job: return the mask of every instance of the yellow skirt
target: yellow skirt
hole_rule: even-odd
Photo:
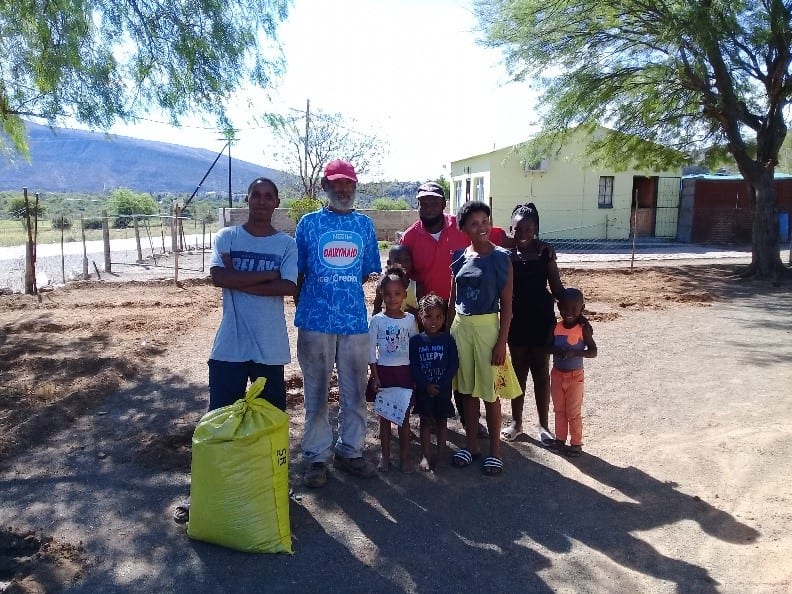
[[[459,355],[459,369],[454,382],[454,391],[480,398],[486,402],[494,402],[499,398],[512,399],[521,395],[522,393],[508,353],[504,365],[496,366],[491,365],[492,350],[497,342],[499,331],[499,314],[493,313],[473,316],[455,315],[450,331],[455,340]]]

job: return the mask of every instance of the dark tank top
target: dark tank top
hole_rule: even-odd
[[[523,260],[512,257],[514,286],[513,293],[513,316],[510,328],[508,341],[511,346],[538,347],[548,345],[552,330],[555,325],[554,300],[547,287],[548,283],[549,254],[546,249],[537,260]]]

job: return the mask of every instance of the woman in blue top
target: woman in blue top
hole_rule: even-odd
[[[457,225],[471,239],[471,246],[454,253],[451,265],[453,276],[449,313],[450,331],[456,342],[459,356],[459,368],[456,380],[456,390],[463,396],[466,440],[466,447],[455,453],[452,459],[453,466],[466,467],[480,455],[477,433],[477,413],[480,399],[484,400],[489,436],[489,456],[483,461],[483,472],[488,475],[501,474],[503,467],[500,449],[500,437],[501,411],[499,397],[514,398],[520,394],[516,377],[507,356],[507,342],[512,313],[513,271],[508,251],[493,244],[490,240],[490,208],[486,203],[474,201],[463,204],[457,214]]]

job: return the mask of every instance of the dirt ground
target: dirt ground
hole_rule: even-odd
[[[300,488],[299,441],[302,429],[301,379],[296,362],[288,367],[293,483],[301,498],[291,504],[294,557],[254,557],[191,541],[169,518],[174,504],[189,492],[190,436],[207,403],[205,363],[220,316],[221,293],[202,278],[187,278],[178,287],[169,281],[83,282],[37,296],[0,295],[0,581],[0,592],[99,591],[219,591],[255,591],[262,572],[277,578],[275,591],[301,591],[321,576],[330,591],[464,591],[473,585],[522,591],[788,592],[792,586],[791,538],[787,528],[792,520],[792,409],[788,402],[792,368],[792,301],[789,288],[735,281],[727,267],[710,265],[616,270],[562,269],[564,283],[583,289],[601,355],[587,364],[587,393],[584,411],[586,454],[574,463],[541,447],[531,433],[504,447],[506,475],[496,479],[480,477],[476,470],[443,469],[436,473],[406,476],[392,472],[370,482],[337,476],[320,492]],[[367,456],[379,453],[371,420]],[[453,421],[451,441],[463,443],[458,422]],[[311,560],[318,555],[333,566],[317,570]],[[426,539],[436,539],[434,556],[428,552]],[[528,426],[534,409],[526,404]]]

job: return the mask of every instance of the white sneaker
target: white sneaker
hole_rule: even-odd
[[[548,445],[554,441],[555,437],[553,433],[546,429],[540,426],[539,425],[537,429],[538,433],[538,440],[544,445]]]

